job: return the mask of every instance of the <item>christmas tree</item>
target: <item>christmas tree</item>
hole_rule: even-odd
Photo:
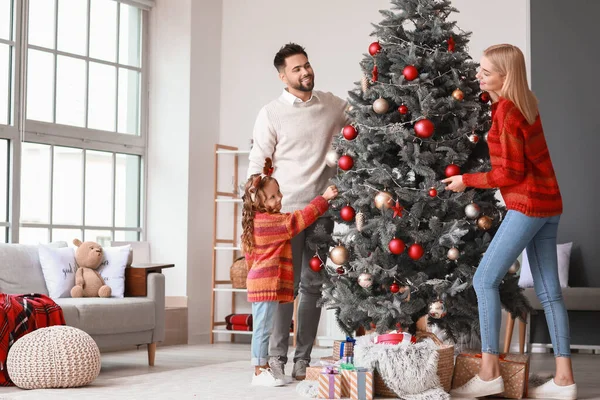
[[[491,125],[489,93],[481,92],[475,76],[477,65],[466,51],[470,34],[457,29],[455,22],[448,21],[449,14],[458,11],[446,0],[391,0],[392,8],[381,12],[384,20],[374,25],[377,40],[370,45],[361,64],[365,76],[349,94],[351,123],[334,140],[334,150],[328,154],[328,163],[337,163],[338,173],[334,180],[341,194],[333,203],[335,221],[348,225],[348,231],[338,235],[329,256],[338,269],[327,268],[329,278],[323,289],[323,306],[335,310],[339,325],[349,336],[360,328],[382,332],[399,328],[414,333],[417,321],[426,315],[430,325],[438,325],[454,343],[472,345],[479,342],[477,299],[471,283],[477,266],[505,213],[493,191],[469,188],[463,193],[446,192],[440,180],[453,175],[490,170],[485,134]],[[500,287],[502,305],[517,318],[529,307],[518,286],[515,274],[508,274]],[[315,258],[311,266],[318,270],[322,261]]]

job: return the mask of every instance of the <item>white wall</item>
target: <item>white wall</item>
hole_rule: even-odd
[[[209,332],[212,223],[213,146],[216,142],[248,149],[255,117],[260,107],[278,95],[283,87],[272,64],[274,55],[281,45],[293,40],[306,47],[316,73],[316,87],[346,98],[346,93],[361,76],[359,62],[374,38],[370,37],[371,24],[382,20],[377,10],[390,8],[389,0],[305,0],[299,3],[286,0],[158,0],[151,14],[150,75],[150,133],[148,151],[147,235],[152,247],[152,260],[174,262],[177,267],[166,271],[167,296],[186,296],[190,310],[189,338],[192,342],[203,340]],[[520,46],[528,55],[528,0],[504,0],[500,9],[497,2],[489,0],[455,0],[454,5],[462,12],[453,16],[463,30],[472,30],[471,53],[477,59],[484,48],[494,43],[507,42]],[[226,232],[231,226],[229,219],[217,228]],[[246,164],[242,163],[240,169],[244,177]]]
[[[187,257],[188,197],[190,114],[190,14],[191,0],[159,0],[151,13],[149,55],[150,59],[149,88],[149,119],[147,197],[147,239],[151,244],[151,253],[153,262],[167,262],[175,264],[175,268],[165,270],[167,295],[186,295],[186,290],[188,255]]]
[[[369,36],[372,31],[371,23],[379,23],[382,18],[377,10],[389,8],[391,3],[387,0],[305,0],[299,3],[279,0],[223,0],[223,21],[221,74],[223,78],[221,86],[221,124],[220,141],[225,144],[248,146],[255,117],[261,106],[278,96],[283,86],[272,64],[274,55],[283,44],[293,41],[305,46],[315,72],[316,88],[332,92],[345,99],[347,91],[353,88],[353,82],[360,80],[362,72],[359,65],[370,44],[376,38]],[[455,0],[452,4],[462,12],[449,17],[456,20],[461,29],[473,32],[470,48],[471,55],[478,60],[483,50],[491,44],[506,42],[519,46],[527,53],[528,14],[528,0],[507,0],[502,2],[502,8],[497,1],[483,0]]]

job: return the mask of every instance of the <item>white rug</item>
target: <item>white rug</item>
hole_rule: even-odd
[[[175,399],[230,400],[294,400],[307,399],[297,394],[295,389],[296,383],[276,388],[254,387],[250,383],[253,370],[248,361],[238,361],[226,363],[178,370],[144,374],[135,376],[102,380],[85,387],[66,389],[21,390],[12,388],[10,392],[6,393],[0,387],[0,400],[23,400],[28,399],[59,400],[73,398],[89,400],[102,399],[130,399],[153,400]]]

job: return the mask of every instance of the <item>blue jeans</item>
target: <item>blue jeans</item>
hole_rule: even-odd
[[[557,259],[557,232],[560,216],[541,218],[529,217],[517,211],[509,210],[482,259],[474,276],[473,284],[477,294],[482,344],[482,352],[499,355],[499,333],[501,322],[501,305],[499,293],[499,285],[511,266],[522,251],[526,249],[536,293],[544,309],[553,346],[555,357],[570,357],[570,339],[568,318],[559,282]]]
[[[263,366],[268,364],[268,355],[269,341],[273,325],[273,317],[277,308],[279,303],[275,301],[269,302],[256,302],[252,303],[253,324],[253,331],[251,347],[251,364],[254,366]]]

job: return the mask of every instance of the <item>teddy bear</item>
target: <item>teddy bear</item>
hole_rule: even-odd
[[[97,270],[103,261],[103,249],[98,243],[87,241],[82,243],[79,239],[74,239],[73,243],[77,248],[75,252],[75,259],[78,267],[75,276],[75,285],[71,290],[71,295],[73,298],[80,297],[100,297],[107,298],[111,296],[112,292],[110,287],[106,285],[103,279]]]

